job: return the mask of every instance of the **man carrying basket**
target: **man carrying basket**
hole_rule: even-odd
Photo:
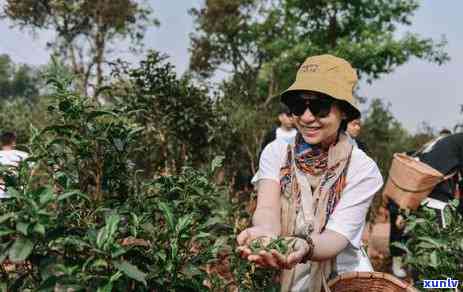
[[[415,154],[414,157],[403,154],[395,154],[386,185],[383,194],[387,202],[390,216],[391,229],[390,236],[390,243],[397,242],[402,242],[406,240],[403,235],[403,227],[401,223],[401,217],[399,214],[399,209],[416,210],[426,197],[446,203],[450,200],[457,198],[461,200],[460,196],[461,182],[461,175],[463,172],[463,133],[458,133],[440,138],[434,145],[425,151]],[[404,252],[400,249],[392,245],[390,249],[393,260],[393,273],[399,277],[405,277],[406,273],[402,268],[401,258]],[[458,208],[460,214],[463,214],[463,206],[460,201]]]

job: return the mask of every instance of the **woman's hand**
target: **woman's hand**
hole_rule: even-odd
[[[404,229],[405,225],[406,227],[406,222],[405,218],[401,215],[398,215],[395,222],[396,227],[400,230]]]
[[[253,227],[248,228],[241,232],[237,237],[237,241],[239,246],[237,249],[241,256],[249,261],[254,262],[261,266],[272,266],[277,267],[276,263],[272,262],[270,258],[264,261],[263,257],[257,254],[254,254],[250,248],[250,244],[254,239],[259,238],[270,241],[273,238],[277,238],[281,233],[281,222],[280,218],[281,208],[280,183],[270,179],[263,179],[259,181],[257,191],[257,206],[252,219]]]
[[[271,227],[272,226],[254,226],[246,229],[241,232],[237,237],[237,242],[240,247],[243,246],[249,245],[254,239],[259,238],[265,237],[272,238],[276,237],[280,234],[279,233],[276,229]]]
[[[264,265],[261,258],[253,253],[249,246],[252,241],[256,239],[261,238],[265,241],[270,242],[271,238],[275,238],[279,235],[277,230],[269,226],[254,226],[244,230],[239,234],[237,238],[237,242],[239,246],[237,249],[241,257],[248,260],[248,261],[255,262],[259,265]]]
[[[271,250],[272,255],[274,256],[279,264],[280,268],[291,269],[298,264],[302,262],[305,256],[309,253],[310,249],[309,245],[306,240],[300,238],[294,237],[290,237],[289,240],[292,240],[292,245],[290,249],[290,253],[286,255],[282,255],[282,254],[275,250]]]
[[[259,228],[256,231],[253,227],[242,232],[238,237],[238,242],[240,246],[238,250],[241,256],[251,262],[253,262],[262,267],[280,269],[290,269],[302,261],[304,257],[309,251],[309,245],[305,240],[293,237],[288,237],[284,238],[285,244],[288,244],[288,254],[283,254],[276,249],[265,250],[261,250],[254,254],[249,245],[251,244],[252,240],[260,240],[261,245],[265,247],[273,240],[275,240],[275,236],[270,236],[263,230]],[[260,236],[249,236],[249,234],[260,234]],[[242,233],[246,231],[246,234]]]

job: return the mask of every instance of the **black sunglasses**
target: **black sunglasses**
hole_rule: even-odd
[[[298,97],[295,97],[288,106],[291,113],[296,116],[300,116],[304,114],[307,109],[308,108],[313,116],[319,118],[323,118],[329,115],[334,101],[331,97],[323,97],[311,99],[306,99]]]

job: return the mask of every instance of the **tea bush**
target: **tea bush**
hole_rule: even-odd
[[[147,127],[132,113],[142,109],[124,107],[117,103],[103,106],[86,97],[73,93],[72,79],[64,76],[50,78],[50,84],[56,89],[48,104],[47,120],[51,122],[41,129],[32,129],[30,147],[31,157],[21,163],[18,168],[1,167],[0,174],[5,180],[10,197],[0,203],[0,287],[6,291],[234,291],[276,291],[274,272],[261,270],[239,259],[236,253],[236,234],[249,224],[248,194],[237,196],[225,185],[216,185],[215,178],[224,158],[218,157],[202,167],[184,166],[175,173],[157,173],[148,178],[134,161],[144,150],[139,148]]]
[[[453,201],[445,211],[446,228],[441,226],[435,210],[427,207],[422,207],[414,214],[407,216],[406,223],[405,232],[409,237],[405,244],[395,243],[394,244],[406,251],[405,262],[413,271],[416,280],[421,281],[424,279],[445,279],[449,278],[456,279],[463,281],[463,219],[457,210],[458,201]]]

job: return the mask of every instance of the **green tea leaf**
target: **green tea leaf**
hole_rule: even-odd
[[[60,195],[59,194],[58,201],[62,201],[70,197],[77,195],[86,199],[87,200],[89,200],[88,196],[87,196],[84,194],[79,190],[74,190],[67,192]]]
[[[9,252],[9,257],[12,262],[20,262],[25,260],[31,253],[33,249],[33,243],[30,239],[22,237],[16,239],[12,246],[10,247]]]
[[[445,242],[441,239],[436,239],[429,237],[425,236],[427,237],[419,237],[418,239],[423,241],[428,242],[432,244],[437,248],[445,247],[446,246],[446,242]]]
[[[107,268],[108,266],[108,262],[106,260],[102,259],[97,259],[92,262],[91,267],[96,268]]]
[[[391,245],[401,249],[405,251],[406,253],[410,253],[410,251],[405,244],[404,244],[400,242],[393,242]]]
[[[224,156],[216,156],[213,160],[211,164],[211,166],[210,171],[213,172],[217,169],[221,167],[225,158]]]
[[[96,246],[100,249],[102,248],[104,243],[107,241],[108,235],[108,231],[106,227],[102,227],[98,232],[96,239]]]
[[[178,249],[178,243],[175,241],[174,241],[170,243],[171,255],[171,259],[177,259]]]
[[[11,229],[2,227],[0,230],[0,237],[5,236],[11,234],[13,234],[15,231]]]
[[[430,256],[430,265],[433,267],[438,267],[438,256],[436,251],[433,251]]]
[[[34,225],[33,232],[34,232],[39,234],[43,236],[45,235],[45,226],[39,223],[37,223]]]
[[[113,284],[112,282],[108,282],[105,286],[101,287],[98,287],[97,292],[109,292],[113,291]]]
[[[115,258],[117,258],[126,253],[128,251],[124,248],[120,247],[116,247],[111,253],[111,257],[114,259]]]
[[[97,292],[112,292],[113,290],[113,283],[119,279],[123,274],[122,275],[121,271],[117,271],[117,272],[113,274],[106,285],[97,289]]]
[[[193,278],[193,277],[201,275],[203,272],[196,266],[192,264],[188,264],[182,268],[181,273],[189,278]]]
[[[16,230],[21,233],[27,236],[28,235],[28,231],[29,223],[23,222],[18,222],[16,225]]]
[[[175,219],[173,213],[171,209],[167,204],[163,202],[159,202],[158,205],[161,210],[168,225],[170,230],[173,231],[175,230]]]
[[[10,197],[15,198],[20,198],[21,196],[21,194],[15,189],[11,187],[8,187],[8,188],[7,192]]]
[[[210,233],[208,233],[201,231],[201,232],[193,237],[193,239],[194,241],[206,238],[211,238],[214,236]]]
[[[5,222],[11,218],[17,217],[16,216],[15,212],[9,212],[11,213],[7,213],[1,216],[0,217],[0,224],[4,223]]]
[[[108,231],[110,232],[107,234],[111,237],[114,235],[118,228],[118,225],[120,221],[120,216],[116,214],[111,214],[109,218],[107,220]]]
[[[190,214],[180,218],[175,228],[177,234],[181,234],[188,228],[192,225],[193,221],[193,216]]]
[[[114,261],[114,266],[120,271],[130,278],[131,278],[142,283],[146,286],[147,285],[146,278],[146,274],[141,271],[134,265],[126,261]]]
[[[118,225],[120,220],[120,216],[116,214],[112,213],[107,219],[106,217],[106,225],[100,229],[97,235],[96,242],[98,248],[106,248],[106,244],[114,241],[114,236],[118,228]]]
[[[97,117],[106,115],[109,116],[116,117],[117,119],[117,115],[114,112],[110,111],[96,110],[94,110],[89,113],[88,112],[87,119],[89,120],[93,119]]]
[[[52,189],[48,188],[44,188],[40,194],[39,195],[39,203],[42,205],[44,205],[52,201],[54,201],[53,200],[55,196]]]

